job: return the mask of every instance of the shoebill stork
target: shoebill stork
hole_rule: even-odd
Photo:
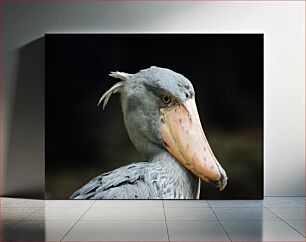
[[[102,95],[99,104],[103,102],[104,109],[112,93],[120,93],[122,110],[126,129],[131,140],[138,152],[142,153],[147,158],[146,162],[133,163],[95,177],[72,195],[71,199],[199,199],[201,179],[223,190],[227,183],[227,175],[214,155],[203,131],[195,102],[195,93],[191,82],[182,75],[168,69],[153,66],[147,69],[142,70],[135,74],[129,74],[122,72],[112,72],[110,76],[121,80]]]

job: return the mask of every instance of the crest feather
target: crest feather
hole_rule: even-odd
[[[112,94],[119,92],[122,86],[124,86],[124,82],[128,79],[134,75],[132,74],[128,74],[128,73],[116,71],[117,72],[112,72],[108,75],[115,78],[117,78],[123,80],[115,84],[107,91],[103,94],[99,101],[97,107],[103,100],[103,109],[104,109],[108,102],[108,101]]]
[[[117,93],[120,89],[123,85],[124,87],[124,81],[120,81],[122,82],[119,82],[115,84],[107,91],[103,94],[99,101],[97,106],[99,106],[99,105],[103,100],[103,110],[107,104],[108,101],[110,97],[113,93]]]
[[[109,75],[109,76],[120,79],[124,81],[125,81],[129,78],[133,76],[133,74],[129,74],[124,72],[115,71],[117,72],[111,72]]]
[[[110,73],[109,76],[123,80],[115,84],[107,91],[103,94],[99,101],[97,107],[103,100],[103,110],[107,104],[109,99],[112,94],[119,92],[122,86],[124,86],[124,82],[128,79],[133,76],[133,74],[129,74],[124,72],[115,71]]]

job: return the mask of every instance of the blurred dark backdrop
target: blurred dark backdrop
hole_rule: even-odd
[[[169,68],[184,75],[193,83],[196,93],[196,99],[203,128],[213,150],[229,177],[228,185],[224,191],[220,192],[206,183],[202,183],[201,199],[263,199],[263,34],[47,34],[45,38],[46,68],[46,107],[45,111],[46,153],[46,198],[55,199],[66,199],[78,188],[97,175],[132,162],[145,160],[136,151],[130,142],[125,130],[118,96],[112,96],[105,110],[96,106],[100,96],[114,84],[115,80],[107,76],[112,71],[121,71],[133,73],[153,65]]]

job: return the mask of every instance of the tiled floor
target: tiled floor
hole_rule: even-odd
[[[65,200],[61,201],[55,200],[49,201],[1,198],[1,220],[0,229],[1,241],[5,240],[66,241],[243,241],[305,241],[305,197],[267,197],[262,201],[255,200],[223,201],[122,201],[73,201]]]

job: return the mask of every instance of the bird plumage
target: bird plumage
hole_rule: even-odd
[[[196,199],[198,194],[198,185],[199,179],[193,175],[178,163],[169,155],[163,154],[156,157],[152,161],[133,163],[103,174],[93,179],[84,186],[75,192],[70,198],[73,199]]]
[[[147,158],[146,162],[133,163],[102,174],[96,177],[75,192],[70,198],[75,199],[192,199],[199,198],[200,178],[214,183],[222,189],[225,187],[227,178],[224,171],[212,153],[202,129],[195,102],[195,94],[191,82],[182,75],[168,69],[155,66],[142,70],[135,74],[130,74],[122,72],[111,72],[110,76],[120,80],[101,96],[98,105],[103,101],[103,109],[113,93],[120,93],[124,122],[129,136],[136,149]],[[188,135],[188,127],[191,132],[195,137]],[[163,97],[167,97],[171,102],[167,103]],[[189,141],[184,144],[184,139]]]

